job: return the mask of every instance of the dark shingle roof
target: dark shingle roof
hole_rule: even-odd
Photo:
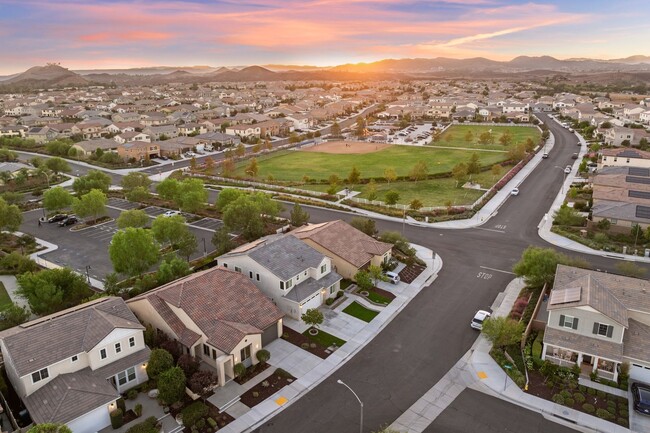
[[[269,238],[267,242],[251,251],[248,255],[252,259],[281,279],[287,280],[299,274],[309,268],[317,268],[323,260],[325,256],[313,248],[296,238],[290,235],[285,235],[278,238]]]
[[[284,297],[297,302],[301,302],[312,296],[314,294],[320,292],[321,289],[330,287],[343,278],[337,273],[333,271],[318,280],[311,278],[309,278],[294,286]]]
[[[623,344],[617,343],[557,329],[547,326],[544,335],[544,343],[588,354],[606,358],[610,360],[621,361],[623,353]]]

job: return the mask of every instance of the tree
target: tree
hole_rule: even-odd
[[[161,215],[155,218],[153,222],[151,231],[153,234],[155,240],[162,245],[167,244],[171,246],[181,240],[185,233],[189,232],[189,230],[185,223],[185,218],[180,215],[178,215],[167,217]]]
[[[384,177],[386,180],[388,184],[389,184],[397,179],[397,174],[394,168],[390,167],[389,167],[384,170]]]
[[[222,161],[221,166],[221,175],[225,177],[231,177],[233,174],[235,170],[235,164],[232,158],[227,158]]]
[[[467,165],[467,173],[470,174],[479,174],[480,172],[480,164],[479,157],[477,153],[473,153],[470,157],[469,161]]]
[[[426,162],[422,161],[418,161],[413,167],[410,174],[410,178],[417,183],[417,181],[426,179],[428,174],[428,168]]]
[[[136,188],[140,187],[149,190],[152,182],[146,174],[139,172],[131,172],[122,178],[121,183],[122,188],[127,192],[133,191]]]
[[[365,132],[366,126],[365,121],[360,115],[358,118],[357,116],[356,124],[355,135],[360,138],[365,136]]]
[[[388,281],[388,279],[380,266],[372,265],[371,264],[368,268],[368,274],[373,283],[374,286],[376,287],[379,281]]]
[[[329,185],[338,185],[340,182],[340,178],[335,174],[333,174],[329,176],[328,181]]]
[[[188,262],[174,255],[171,256],[164,259],[160,265],[156,273],[156,277],[160,285],[162,285],[190,274],[191,272]]]
[[[156,348],[151,351],[149,360],[146,367],[146,371],[148,376],[152,379],[156,379],[164,372],[174,367],[174,360],[172,355],[167,350]]]
[[[516,276],[523,277],[527,285],[537,287],[542,287],[545,283],[550,285],[554,278],[556,270],[558,264],[569,264],[570,260],[564,255],[551,248],[540,248],[531,246],[525,250],[520,261],[514,265],[513,270]]]
[[[78,305],[84,299],[92,295],[84,277],[67,268],[47,269],[37,273],[29,272],[17,277],[18,285],[17,294],[27,300],[30,310],[36,315],[46,315]]]
[[[181,256],[186,258],[189,263],[191,255],[197,250],[198,244],[197,238],[191,233],[188,229],[175,244],[177,254]]]
[[[235,155],[240,158],[244,156],[246,152],[245,147],[242,143],[240,143],[236,146],[235,151]]]
[[[456,181],[456,186],[463,183],[466,179],[468,174],[468,169],[467,164],[461,162],[452,168],[452,176]]]
[[[290,214],[291,225],[295,227],[299,227],[309,222],[310,216],[308,212],[304,211],[300,204],[296,202],[294,205]]]
[[[466,143],[470,144],[473,140],[473,134],[471,130],[468,130],[464,137]]]
[[[360,289],[364,290],[369,290],[373,287],[373,283],[371,278],[368,272],[363,270],[357,272],[354,276],[354,280],[357,284]]]
[[[143,210],[137,209],[122,211],[116,222],[118,229],[124,229],[128,227],[133,227],[138,228],[145,227],[148,225],[150,218]]]
[[[554,217],[554,224],[565,226],[580,226],[584,225],[585,217],[581,216],[574,208],[570,207],[566,204],[562,204],[559,209],[555,212]]]
[[[231,188],[225,188],[218,194],[215,206],[220,212],[224,212],[227,206],[229,205],[245,194],[242,190]]]
[[[73,203],[73,210],[79,217],[84,218],[89,216],[93,216],[93,221],[95,221],[102,215],[106,213],[107,196],[100,190],[96,189],[92,189],[91,191],[85,194],[78,200]]]
[[[67,190],[59,186],[46,190],[43,195],[43,205],[46,210],[51,211],[58,211],[62,209],[70,207],[73,203],[73,197],[71,193]]]
[[[448,144],[449,143],[453,141],[455,137],[454,137],[453,133],[450,132],[445,135],[445,140]]]
[[[53,157],[55,158],[50,158],[46,160],[45,165],[46,167],[57,175],[61,172],[70,172],[70,167],[67,161],[59,157]]]
[[[226,227],[222,227],[215,231],[211,241],[214,246],[216,250],[217,255],[221,255],[226,253],[234,248],[234,244],[230,235]]]
[[[0,331],[1,331],[20,325],[28,321],[30,314],[26,307],[22,306],[13,303],[4,307],[0,312]]]
[[[487,131],[484,131],[486,132],[481,133],[479,137],[478,143],[482,145],[494,144],[494,137],[491,132]]]
[[[28,430],[27,433],[72,433],[71,429],[64,424],[52,423],[43,423],[35,425]]]
[[[177,195],[174,200],[182,211],[193,213],[197,212],[204,207],[208,199],[208,193],[203,182],[199,179],[185,179],[180,185]]]
[[[112,181],[108,175],[98,170],[91,170],[84,176],[77,178],[73,183],[73,189],[76,194],[80,196],[89,192],[93,189],[98,189],[107,194]]]
[[[385,201],[387,205],[395,205],[399,200],[400,196],[398,192],[394,190],[390,190],[385,193]]]
[[[246,168],[245,173],[250,176],[254,178],[256,178],[258,174],[259,170],[257,159],[253,157],[249,162],[248,166]]]
[[[418,199],[413,199],[410,203],[409,208],[415,211],[417,211],[423,207],[423,203]]]
[[[205,165],[205,169],[208,174],[209,174],[213,173],[216,166],[216,163],[212,157],[208,156],[204,161]]]
[[[196,394],[203,395],[210,386],[216,382],[216,375],[209,371],[201,370],[196,372],[190,376],[189,385],[190,390]]]
[[[359,217],[354,217],[350,220],[349,224],[353,227],[369,236],[373,236],[377,234],[376,224],[375,221],[369,218]]]
[[[22,223],[23,219],[22,214],[20,210],[17,205],[10,205],[2,198],[0,198],[0,231],[7,231],[12,232],[17,231]]]
[[[159,261],[159,247],[155,241],[151,231],[140,228],[129,227],[124,230],[118,231],[113,237],[109,249],[109,255],[115,271],[130,276],[138,275],[144,272]]]
[[[173,367],[161,373],[157,380],[157,384],[159,392],[159,398],[164,402],[168,404],[172,404],[181,400],[185,394],[186,380],[185,375],[180,367]]]
[[[534,142],[531,137],[527,138],[524,144],[524,146],[527,152],[530,152],[534,150],[535,146],[535,142]]]
[[[501,348],[518,343],[521,341],[524,328],[524,323],[505,317],[491,317],[483,322],[482,331],[486,338],[492,342],[494,346]]]
[[[508,157],[511,161],[516,162],[523,160],[526,154],[525,144],[519,144],[521,145],[512,146],[508,152]]]
[[[161,182],[156,186],[156,191],[162,199],[173,201],[177,197],[180,185],[179,181],[173,178],[168,177]]]
[[[491,168],[491,172],[493,176],[493,179],[495,179],[501,176],[502,172],[502,166],[498,164],[494,164]]]
[[[365,189],[367,199],[371,201],[372,201],[376,200],[377,196],[377,187],[374,179],[371,179]]]
[[[340,126],[336,121],[330,128],[330,132],[332,137],[340,137],[341,135],[341,130]]]
[[[347,181],[351,184],[355,184],[359,183],[360,177],[360,173],[356,166],[353,166],[348,176]]]
[[[128,201],[135,202],[143,202],[149,198],[151,194],[149,189],[140,186],[134,188],[130,191],[126,192],[125,196]]]
[[[512,133],[508,130],[507,130],[500,136],[499,141],[501,145],[506,146],[510,145],[512,143],[513,139]]]
[[[324,320],[323,314],[317,309],[309,309],[304,313],[302,314],[301,318],[304,323],[309,326],[313,326],[313,327],[317,328],[321,325]]]
[[[191,172],[196,171],[197,167],[197,163],[195,157],[191,157],[190,161],[190,165],[189,166]]]
[[[226,227],[231,231],[241,232],[242,236],[249,241],[255,240],[263,235],[265,231],[265,227],[260,206],[248,196],[241,196],[225,208],[223,215],[223,220]]]

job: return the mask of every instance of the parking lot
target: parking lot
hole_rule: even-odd
[[[106,223],[76,231],[71,231],[71,227],[60,227],[55,223],[38,225],[38,219],[44,215],[42,209],[34,210],[23,214],[23,221],[20,230],[58,246],[57,250],[41,255],[42,258],[61,266],[69,266],[81,274],[103,281],[106,275],[113,272],[112,264],[109,257],[108,250],[113,235],[118,231],[115,220],[123,210],[134,209],[140,205],[123,200],[111,198],[108,204],[107,214],[114,220]],[[190,259],[198,258],[215,250],[211,242],[213,233],[224,224],[219,220],[211,218],[203,218],[187,225],[197,240],[197,250]],[[169,210],[160,207],[148,207],[143,210],[153,218]]]
[[[431,141],[431,133],[432,123],[425,123],[423,124],[418,124],[410,126],[402,130],[396,132],[395,135],[389,136],[389,140],[392,139],[392,143],[398,144],[425,145]]]

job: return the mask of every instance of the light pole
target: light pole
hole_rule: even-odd
[[[360,405],[360,433],[363,433],[363,403],[358,396],[351,387],[346,384],[342,380],[338,379],[337,383],[342,385],[349,389],[353,394],[358,401]]]
[[[90,265],[88,265],[85,267],[87,279],[88,284],[90,284],[91,280],[90,282],[89,270],[92,269]]]
[[[204,256],[207,255],[206,242],[205,238],[202,238],[204,249]]]

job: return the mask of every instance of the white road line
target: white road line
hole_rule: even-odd
[[[502,233],[506,233],[505,231],[496,229],[483,228],[479,227],[475,227],[475,229],[487,231],[494,232]]]
[[[480,266],[480,268],[488,270],[490,270],[507,274],[516,275],[512,272],[498,269],[482,266]]]

